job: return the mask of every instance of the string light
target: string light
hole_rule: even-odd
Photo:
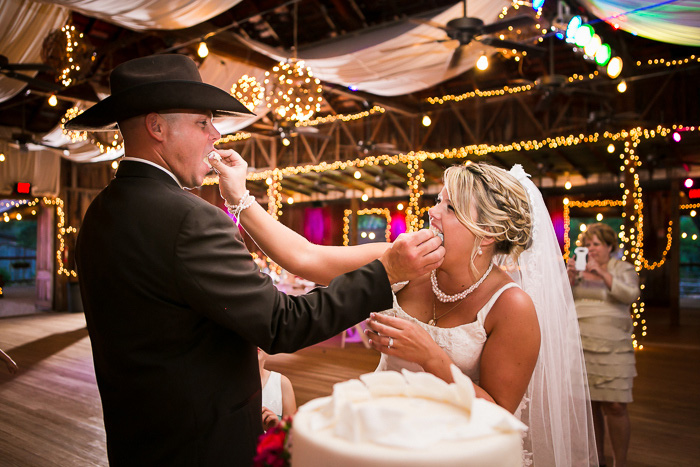
[[[62,133],[71,140],[72,143],[90,140],[89,142],[97,147],[101,154],[120,151],[123,147],[123,142],[119,131],[114,131],[110,133],[99,133],[99,138],[105,138],[105,142],[98,140],[98,133],[89,133],[85,131],[74,131],[65,129],[65,124],[70,120],[84,112],[76,107],[72,107],[66,111],[61,120]]]
[[[249,110],[253,112],[256,107],[264,101],[265,97],[265,88],[253,77],[246,74],[240,77],[237,82],[232,85],[230,92],[230,94],[238,100]]]
[[[375,105],[371,109],[357,113],[351,114],[344,114],[330,115],[316,118],[311,120],[295,122],[295,126],[299,127],[302,126],[313,126],[321,124],[331,123],[340,120],[346,122],[361,119],[377,113],[383,113],[387,110],[381,106]]]
[[[223,136],[213,144],[217,145],[232,142],[242,141],[248,139],[252,137],[252,133],[242,132],[237,133]]]
[[[419,208],[419,201],[423,194],[420,185],[425,181],[422,166],[423,160],[450,159],[464,159],[498,153],[504,153],[514,151],[535,151],[545,148],[567,147],[595,143],[606,139],[612,141],[608,146],[608,151],[615,151],[615,143],[624,141],[627,145],[620,157],[623,161],[622,172],[628,165],[635,180],[638,191],[634,198],[639,200],[635,207],[638,214],[635,221],[640,229],[642,225],[642,214],[641,189],[638,182],[638,174],[633,169],[642,165],[637,155],[630,159],[624,159],[631,146],[635,147],[643,139],[664,138],[678,128],[694,132],[700,130],[696,127],[687,127],[679,125],[668,127],[659,125],[653,129],[643,129],[638,127],[613,133],[609,132],[551,137],[540,140],[522,141],[496,145],[480,144],[451,149],[445,149],[440,152],[412,151],[405,154],[371,156],[360,159],[319,163],[315,165],[293,166],[251,173],[246,178],[252,181],[265,181],[270,187],[274,179],[279,184],[284,177],[310,173],[321,173],[329,171],[346,171],[350,169],[386,165],[405,164],[409,169],[407,184],[410,194],[409,202],[406,212],[407,230],[412,231],[422,228],[423,224],[421,218],[428,208]],[[635,240],[636,256],[640,266],[650,268],[662,266],[666,253],[660,262],[649,264],[643,257],[642,238],[641,234],[639,239]],[[269,198],[268,211],[275,216],[279,216],[282,209],[281,194],[275,194],[276,200]],[[205,178],[203,185],[218,185],[218,174]],[[569,251],[568,236],[568,219],[565,224],[566,233],[565,258],[568,258]],[[570,202],[565,198],[565,214],[568,218],[568,206],[581,207],[575,201]],[[619,206],[624,201],[605,201]]]
[[[291,60],[286,62],[281,62],[272,68],[272,72],[268,71],[265,72],[264,86],[266,91],[267,106],[280,118],[284,120],[290,120],[303,121],[311,119],[315,113],[320,111],[320,106],[322,99],[322,87],[319,79],[314,78],[311,70],[300,60]]]
[[[70,120],[80,115],[84,111],[76,107],[72,107],[67,110],[61,120],[62,133],[69,138],[70,138],[72,143],[86,141],[88,136],[86,131],[79,131],[67,130],[64,125]]]
[[[60,72],[59,78],[62,84],[67,87],[86,76],[90,66],[96,57],[94,49],[81,32],[77,31],[74,25],[68,24],[64,25],[60,30],[52,31],[44,41],[42,48],[42,61]]]
[[[368,209],[363,209],[356,212],[357,216],[368,215],[382,215],[386,218],[385,241],[390,243],[391,227],[391,217],[389,209],[385,208],[372,208]],[[350,217],[353,211],[348,209],[344,210],[343,229],[343,245],[347,247],[350,243],[349,235],[350,225]]]

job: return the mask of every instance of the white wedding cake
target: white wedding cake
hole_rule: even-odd
[[[366,466],[401,467],[452,466],[507,467],[522,466],[522,434],[527,427],[506,410],[492,403],[476,398],[471,380],[453,365],[452,370],[455,383],[449,384],[429,373],[398,372],[388,371],[365,374],[358,379],[335,384],[332,396],[313,400],[301,406],[294,417],[291,438],[291,467],[316,467],[320,466],[349,467]]]

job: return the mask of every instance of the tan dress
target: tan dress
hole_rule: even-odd
[[[612,286],[609,290],[604,282],[581,281],[574,286],[573,290],[588,378],[591,400],[628,403],[632,401],[632,393],[633,379],[636,375],[634,349],[631,337],[633,330],[633,323],[630,313],[630,306],[640,295],[639,279],[634,267],[628,263],[615,259],[610,259],[606,268],[612,276]]]

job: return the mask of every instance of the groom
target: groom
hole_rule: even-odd
[[[398,240],[382,258],[305,295],[293,298],[277,291],[268,276],[259,272],[231,219],[224,212],[182,188],[199,186],[210,169],[203,160],[220,136],[212,124],[212,116],[251,113],[224,90],[202,83],[196,64],[182,55],[161,55],[134,59],[115,68],[110,77],[111,95],[65,125],[70,130],[107,130],[118,124],[124,138],[125,156],[112,182],[95,198],[85,215],[77,242],[77,268],[104,415],[109,462],[113,466],[189,466],[250,465],[261,429],[261,393],[256,347],[270,353],[291,352],[321,341],[392,305],[391,283],[410,279],[438,265],[444,252],[438,239],[425,230]]]

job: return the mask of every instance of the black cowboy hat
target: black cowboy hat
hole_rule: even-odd
[[[110,85],[111,95],[64,124],[67,130],[103,131],[115,129],[117,122],[131,117],[164,110],[180,109],[212,111],[214,116],[255,115],[240,102],[225,91],[216,87],[202,82],[196,63],[187,56],[175,54],[162,54],[133,59],[119,65],[110,73]]]

